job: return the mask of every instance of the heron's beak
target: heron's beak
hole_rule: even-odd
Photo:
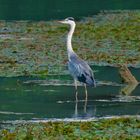
[[[58,21],[56,22],[61,23],[63,21]]]
[[[66,23],[63,21],[56,21],[60,23]]]

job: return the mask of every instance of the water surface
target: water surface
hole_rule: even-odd
[[[5,78],[0,77],[0,118],[1,122],[5,121],[26,120],[38,120],[61,119],[70,118],[77,119],[84,119],[104,117],[112,116],[131,115],[139,115],[140,113],[139,109],[140,103],[140,86],[132,87],[131,93],[121,94],[121,91],[129,85],[121,84],[121,80],[119,77],[117,68],[107,67],[95,67],[96,71],[95,75],[97,79],[97,88],[88,87],[88,98],[86,101],[85,96],[84,87],[79,84],[78,89],[79,92],[78,97],[78,102],[75,101],[75,92],[72,78],[68,75],[51,75],[46,78],[27,77]],[[136,76],[139,72],[139,69],[133,71]],[[113,73],[114,77],[111,77]],[[106,75],[109,71],[108,76]]]
[[[72,16],[77,18],[90,16],[98,13],[99,11],[104,10],[128,10],[138,9],[140,8],[140,4],[139,0],[93,0],[88,0],[84,1],[78,0],[60,0],[62,1],[54,0],[41,0],[43,1],[37,0],[20,0],[22,1],[16,0],[12,1],[6,0],[1,0],[0,3],[0,19],[3,20],[48,20],[53,19],[64,18],[70,16]]]

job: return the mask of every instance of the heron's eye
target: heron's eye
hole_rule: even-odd
[[[67,18],[72,21],[74,21],[74,18],[72,17]]]

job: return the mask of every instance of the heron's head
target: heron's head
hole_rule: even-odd
[[[61,21],[59,21],[60,23],[72,25],[75,24],[74,19],[73,17],[69,17]]]

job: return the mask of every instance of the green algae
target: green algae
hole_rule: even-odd
[[[56,122],[36,123],[28,123],[20,125],[18,125],[14,128],[12,128],[9,130],[1,130],[0,132],[0,136],[1,140],[19,140],[17,139],[24,140],[36,140],[57,139],[61,139],[61,140],[65,139],[70,140],[68,139],[90,140],[94,139],[95,140],[109,140],[107,139],[116,140],[120,139],[125,140],[136,140],[140,139],[140,122],[139,118],[133,117],[120,117],[122,118],[104,119],[92,121],[88,121],[82,122],[83,121],[73,122]]]
[[[0,76],[14,76],[35,75],[42,75],[41,71],[47,71],[47,74],[58,74],[64,71],[63,66],[67,65],[67,54],[65,41],[66,37],[69,27],[65,25],[57,23],[56,21],[41,21],[37,22],[29,21],[0,21],[0,43],[0,54],[1,52],[0,61]],[[136,11],[130,11],[108,12],[102,12],[92,17],[85,18],[81,21],[77,21],[77,26],[74,34],[73,41],[73,47],[77,54],[82,58],[86,60],[91,64],[99,64],[103,63],[115,65],[118,64],[126,64],[130,65],[139,66],[140,64],[140,51],[139,46],[140,42],[140,38],[139,34],[140,30],[140,11],[138,10]]]

